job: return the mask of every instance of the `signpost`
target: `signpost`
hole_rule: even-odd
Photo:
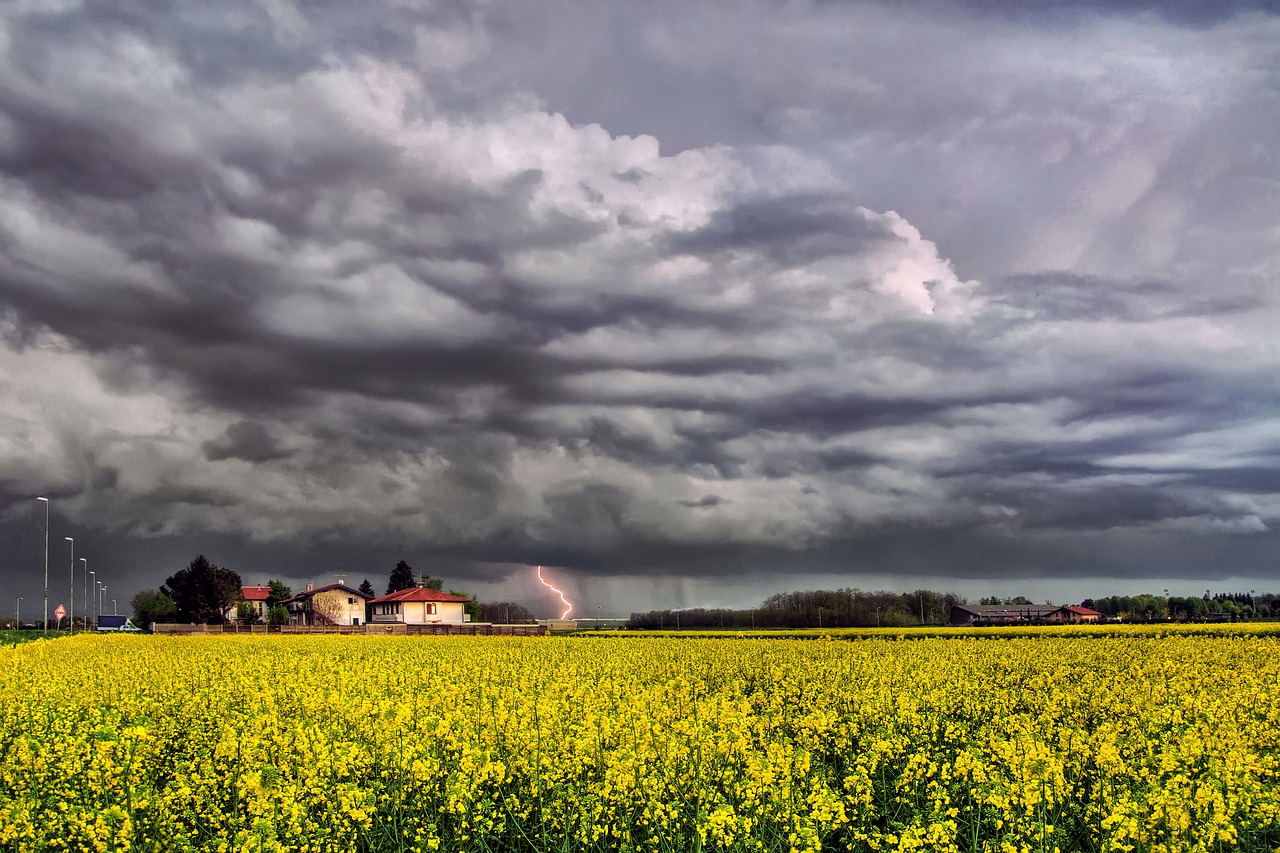
[[[62,604],[60,604],[55,608],[54,614],[57,620],[55,630],[59,630],[61,620],[66,614],[66,610]]]

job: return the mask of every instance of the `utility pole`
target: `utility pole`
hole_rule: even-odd
[[[70,633],[74,636],[74,568],[75,564],[74,549],[74,538],[69,536],[63,538],[67,541],[71,543],[70,568],[70,579],[69,583],[70,589],[68,617]]]
[[[36,500],[45,504],[46,510],[45,537],[44,560],[44,592],[43,631],[47,636],[48,628],[48,562],[49,540],[49,498],[45,497],[37,497]]]
[[[90,609],[88,599],[88,585],[89,571],[87,568],[87,559],[82,557],[79,561],[84,564],[83,571],[83,595],[82,600],[85,610],[84,617],[85,625],[85,629],[89,631],[89,617]]]

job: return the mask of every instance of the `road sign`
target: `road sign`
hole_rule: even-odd
[[[66,615],[66,611],[63,605],[59,604],[56,608],[54,612],[55,617],[59,622]]]

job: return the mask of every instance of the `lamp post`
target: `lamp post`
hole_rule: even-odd
[[[113,599],[113,615],[118,615],[118,609],[116,601],[116,599]]]
[[[21,630],[21,621],[20,617],[21,603],[23,599],[20,595],[17,600],[15,619],[15,630]]]
[[[70,592],[68,616],[70,632],[74,636],[74,567],[75,563],[74,550],[74,538],[69,536],[63,538],[71,544],[70,575]]]
[[[46,497],[37,497],[36,500],[44,503],[46,508],[45,539],[44,576],[44,595],[43,628],[45,634],[47,634],[48,610],[48,562],[49,540],[49,499]]]
[[[90,578],[90,585],[94,592],[93,605],[86,604],[89,608],[89,612],[93,614],[95,629],[96,627],[97,608],[96,607],[97,591],[96,572],[89,570],[88,575]]]
[[[105,595],[106,587],[104,583],[100,588],[99,597],[99,614],[101,614],[104,608]]]
[[[90,609],[88,599],[88,579],[89,575],[87,567],[87,559],[82,557],[79,561],[84,564],[83,569],[83,596],[82,601],[84,605],[84,620],[86,624],[86,631],[89,627],[89,615]]]

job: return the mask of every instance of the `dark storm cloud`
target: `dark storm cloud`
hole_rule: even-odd
[[[696,500],[682,500],[677,502],[682,506],[693,509],[706,509],[716,507],[727,502],[718,495],[708,494]]]
[[[287,457],[290,453],[282,448],[266,427],[258,422],[240,421],[228,426],[224,436],[219,439],[204,442],[202,446],[206,458],[211,461],[219,461],[234,458],[252,462],[266,462]]]
[[[492,8],[463,2],[359,9],[343,3],[178,5],[144,15],[127,2],[0,16],[0,391],[7,417],[0,458],[6,518],[27,532],[31,495],[52,492],[60,519],[92,527],[126,550],[137,537],[216,544],[249,570],[306,578],[316,562],[377,578],[360,553],[392,561],[396,547],[454,567],[545,562],[604,578],[935,571],[968,578],[1080,572],[1081,543],[1104,539],[1097,562],[1119,578],[1146,574],[1134,556],[1151,535],[1202,537],[1256,569],[1280,512],[1274,374],[1273,146],[1277,55],[1265,4],[998,4],[761,4],[744,13],[685,5]],[[1159,569],[1186,578],[1202,571],[1207,544]],[[769,35],[771,52],[743,51]]]
[[[843,256],[900,239],[882,220],[855,206],[848,199],[809,194],[799,194],[745,202],[715,213],[706,227],[676,238],[675,247],[678,251],[710,254],[738,250],[764,254],[781,266],[799,266],[833,256]]]

